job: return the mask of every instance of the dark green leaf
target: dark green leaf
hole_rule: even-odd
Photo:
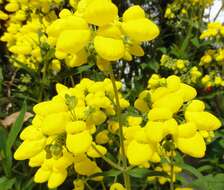
[[[160,172],[151,170],[144,168],[136,168],[129,170],[127,173],[131,176],[137,178],[143,178],[151,176],[159,176],[170,177],[164,172]]]
[[[16,181],[16,179],[15,178],[9,179],[5,177],[1,177],[0,180],[0,189],[3,190],[11,190],[13,185]]]
[[[118,170],[112,169],[111,170],[99,173],[94,174],[89,177],[92,178],[99,176],[100,176],[115,177],[120,175],[122,172]]]

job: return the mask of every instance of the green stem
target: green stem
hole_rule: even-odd
[[[171,177],[170,181],[171,179],[170,184],[170,190],[174,190],[174,160],[173,162],[174,152],[172,148],[171,152],[170,163],[170,168],[171,166],[170,171],[170,179]]]
[[[121,109],[119,99],[118,90],[117,88],[115,79],[114,74],[112,69],[111,68],[110,77],[110,78],[112,82],[114,92],[116,103],[116,113],[118,118],[119,130],[119,138],[121,150],[121,154],[122,164],[124,169],[123,171],[123,175],[125,186],[127,190],[131,190],[131,186],[129,174],[128,176],[127,171],[127,160],[125,156],[124,138],[122,125],[121,124]]]
[[[92,145],[93,149],[100,155],[103,160],[113,167],[121,171],[125,170],[124,169],[118,165],[108,158],[103,155],[96,147],[93,143]]]

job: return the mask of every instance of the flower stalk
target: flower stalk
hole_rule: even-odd
[[[119,99],[118,90],[116,84],[115,77],[112,69],[111,68],[110,77],[110,78],[112,82],[115,98],[116,104],[116,112],[118,120],[119,128],[119,137],[121,153],[122,165],[124,169],[122,172],[123,172],[123,175],[125,186],[127,190],[131,190],[131,186],[129,174],[128,176],[127,171],[127,160],[125,156],[124,138],[122,125],[121,122],[121,109]]]

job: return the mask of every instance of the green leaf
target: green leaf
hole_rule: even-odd
[[[7,133],[6,129],[1,126],[0,127],[0,150],[4,150],[2,151],[5,152],[6,143],[7,139]]]
[[[18,117],[12,127],[10,131],[7,139],[6,146],[7,151],[11,151],[11,149],[20,131],[22,127],[25,114],[27,107],[26,102],[24,102],[24,103]]]
[[[108,171],[107,171],[94,174],[88,177],[91,178],[92,178],[100,176],[115,177],[119,176],[122,172],[118,170],[112,169]]]
[[[160,172],[151,170],[144,168],[136,168],[129,170],[127,173],[131,176],[137,178],[145,178],[151,176],[157,176],[170,177],[164,172]]]
[[[13,185],[15,184],[16,180],[16,178],[9,179],[5,177],[1,177],[0,180],[0,189],[3,190],[11,190]]]
[[[200,43],[198,39],[199,38],[194,37],[196,38],[191,39],[192,44],[196,47],[199,48],[200,47]]]
[[[3,79],[4,79],[3,76],[3,72],[1,66],[0,68],[0,94],[2,91]]]
[[[27,107],[26,102],[24,102],[21,110],[18,117],[17,118],[15,122],[11,128],[11,129],[8,135],[5,147],[5,164],[6,171],[5,171],[7,176],[10,176],[11,172],[12,162],[12,156],[11,149],[22,127],[25,114]]]
[[[80,74],[91,69],[94,65],[95,64],[91,64],[87,65],[84,65],[77,68],[76,74]]]
[[[176,163],[176,165],[189,172],[194,175],[194,176],[198,178],[202,178],[203,176],[197,169],[190,165],[183,163]]]

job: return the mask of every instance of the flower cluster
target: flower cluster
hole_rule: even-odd
[[[182,0],[174,0],[172,3],[168,4],[168,5],[166,9],[164,17],[170,19],[172,19],[180,17],[184,17],[188,16],[188,14],[192,8],[193,7],[197,6],[202,7],[206,7],[210,6],[213,2],[213,0],[192,0],[188,1]]]
[[[189,61],[187,60],[179,59],[175,59],[165,54],[163,55],[162,56],[160,60],[160,65],[169,69],[173,70],[175,75],[179,72],[186,72],[187,68],[189,65]],[[176,71],[177,73],[175,73]]]
[[[53,8],[59,6],[62,2],[61,0],[55,1],[50,0],[40,1],[32,1],[27,0],[23,1],[9,1],[9,3],[5,5],[5,10],[9,12],[8,16],[5,12],[0,13],[5,17],[1,19],[6,20],[5,27],[6,25],[6,30],[0,40],[7,43],[7,47],[12,55],[11,56],[11,62],[17,67],[25,66],[31,69],[35,70],[39,67],[41,63],[46,65],[46,57],[48,56],[47,61],[49,62],[53,56],[46,55],[47,53],[52,51],[47,43],[46,29],[49,24],[57,18],[56,14]],[[53,61],[49,64],[50,68],[57,72],[60,70],[60,62]]]
[[[68,175],[68,168],[73,167],[77,175],[82,176],[90,176],[101,171],[100,167],[96,164],[96,159],[101,157],[107,153],[107,148],[101,144],[107,143],[107,135],[104,131],[99,132],[96,128],[104,123],[108,117],[111,117],[115,115],[113,86],[111,81],[108,78],[101,82],[95,82],[86,78],[73,88],[68,88],[60,84],[56,84],[57,94],[52,100],[43,102],[36,105],[33,109],[36,115],[33,119],[32,124],[24,129],[20,135],[20,137],[23,141],[14,154],[15,159],[20,160],[29,159],[29,167],[39,167],[34,177],[34,181],[37,183],[41,183],[48,182],[48,188],[54,188],[62,184]],[[129,106],[129,102],[123,98],[121,94],[119,94],[121,108],[124,109]],[[122,86],[120,82],[115,82],[118,89]],[[103,177],[93,177],[92,180],[101,180]],[[76,182],[76,186],[81,183]]]
[[[131,165],[138,165],[148,167],[150,162],[160,162],[161,157],[164,156],[164,152],[168,152],[173,149],[178,149],[182,152],[193,157],[200,158],[205,155],[206,147],[206,143],[205,141],[207,137],[213,136],[213,131],[217,129],[221,126],[221,122],[213,115],[205,110],[205,104],[200,100],[194,99],[197,94],[196,90],[192,87],[186,84],[182,83],[179,77],[172,75],[165,79],[165,78],[154,77],[149,80],[149,89],[143,91],[135,102],[135,107],[147,116],[146,122],[143,127],[140,126],[141,122],[133,122],[131,126],[127,127],[124,132],[126,141],[126,154]]]
[[[93,58],[101,70],[107,70],[111,61],[115,61],[120,59],[124,59],[129,61],[132,60],[132,56],[143,56],[144,52],[140,45],[142,42],[151,40],[158,36],[159,30],[157,26],[145,16],[144,10],[139,6],[133,6],[126,10],[121,18],[118,17],[118,10],[115,4],[114,4],[109,0],[95,0],[91,1],[87,0],[80,0],[77,6],[77,10],[73,13],[67,9],[62,10],[59,15],[60,18],[56,20],[47,28],[48,40],[50,44],[56,48],[55,57],[66,61],[64,62],[70,67],[75,67],[86,63],[91,58]]]
[[[224,26],[219,22],[215,22],[211,23],[208,23],[208,25],[207,29],[203,31],[200,37],[200,39],[214,38],[215,37],[219,36],[223,37],[224,35]]]

